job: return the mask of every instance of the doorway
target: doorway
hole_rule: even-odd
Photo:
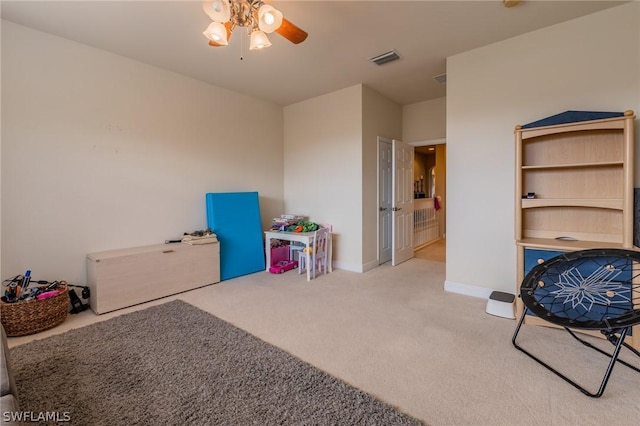
[[[414,230],[415,252],[415,257],[423,259],[446,262],[446,139],[410,143],[415,147],[415,166],[414,171],[415,199],[415,226]]]
[[[441,262],[446,262],[446,238],[441,238],[419,249],[414,253],[414,257],[419,259],[436,261]]]

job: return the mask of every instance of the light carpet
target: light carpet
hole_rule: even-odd
[[[255,273],[173,296],[206,311],[299,358],[310,364],[430,425],[481,426],[637,426],[640,416],[640,374],[620,365],[615,367],[605,394],[599,400],[587,397],[515,349],[511,343],[515,321],[485,314],[486,300],[443,291],[445,263],[419,259],[412,259],[394,267],[387,263],[364,273],[351,272],[340,269],[311,281],[293,271],[282,274]],[[597,388],[606,365],[606,358],[579,344],[563,331],[525,325],[518,340],[522,345],[591,389]],[[71,316],[60,326],[35,335],[9,338],[10,348],[124,314],[167,301],[162,300],[102,315],[87,311]],[[624,358],[639,367],[640,359],[625,351]],[[601,339],[590,339],[608,350],[613,346]]]
[[[180,300],[176,300],[10,349],[23,411],[69,413],[73,425],[132,425],[136,424],[259,425],[334,425],[338,424],[417,425],[422,423],[371,396],[222,320]]]

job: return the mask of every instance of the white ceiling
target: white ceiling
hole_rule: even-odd
[[[227,47],[211,48],[202,33],[210,21],[202,10],[200,1],[191,0],[171,1],[1,1],[1,11],[3,19],[83,43],[255,97],[286,105],[361,83],[366,84],[397,103],[403,105],[446,96],[446,87],[436,83],[432,77],[446,72],[446,58],[452,55],[624,3],[620,1],[525,1],[513,8],[504,7],[501,0],[445,1],[272,1],[272,5],[281,10],[286,18],[310,34],[305,42],[296,46],[275,33],[269,36],[274,45],[261,51],[249,51],[246,31],[241,28],[235,30]],[[402,59],[380,66],[372,64],[368,59],[395,48]]]

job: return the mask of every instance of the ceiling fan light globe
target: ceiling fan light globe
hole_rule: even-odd
[[[222,23],[218,22],[212,22],[203,33],[208,39],[220,45],[228,45],[227,32],[226,28]]]
[[[203,9],[208,16],[214,21],[221,22],[226,22],[230,20],[231,14],[231,6],[229,0],[204,0],[203,3]]]
[[[251,33],[250,40],[250,50],[258,50],[267,47],[271,46],[271,43],[266,35],[263,31],[259,30],[255,30]]]
[[[283,14],[272,6],[265,4],[259,8],[258,13],[258,25],[261,30],[266,33],[270,33],[278,29],[282,24],[283,18]]]

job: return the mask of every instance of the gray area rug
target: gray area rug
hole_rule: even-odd
[[[182,301],[176,300],[13,348],[11,352],[22,411],[69,413],[73,425],[353,425],[419,425],[423,423],[364,393],[281,350],[218,318]]]

